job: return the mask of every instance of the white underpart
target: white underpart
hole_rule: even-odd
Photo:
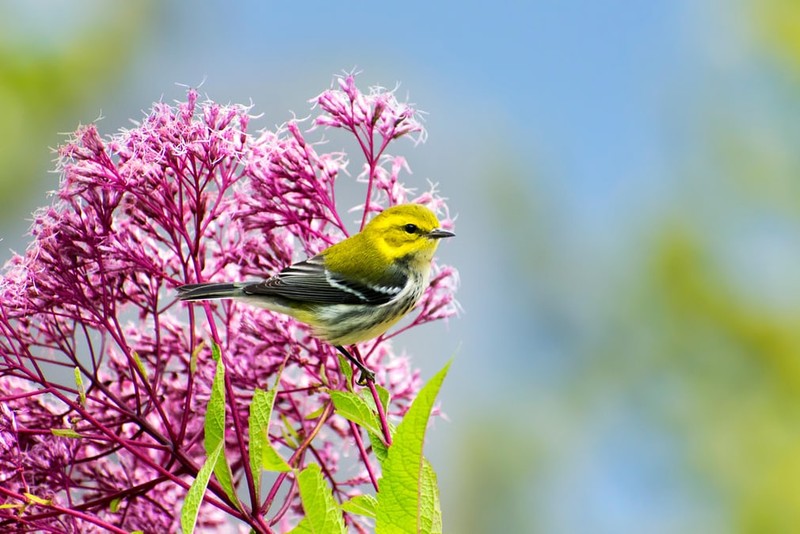
[[[386,303],[377,306],[365,304],[361,305],[343,304],[330,305],[318,310],[321,321],[326,326],[314,328],[320,336],[337,345],[348,345],[364,340],[371,339],[383,333],[403,317],[394,311],[396,307],[411,308],[418,302],[428,285],[428,270],[424,270],[419,276],[409,275],[408,282],[402,287],[391,292],[396,296]],[[365,331],[365,318],[361,313],[371,317],[371,324]],[[360,336],[352,335],[356,331],[360,331]],[[341,287],[340,283],[335,286]]]

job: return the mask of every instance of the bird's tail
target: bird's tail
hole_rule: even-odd
[[[238,297],[244,295],[241,288],[246,284],[232,283],[202,283],[198,284],[191,284],[180,286],[177,289],[179,299],[185,301],[194,301],[214,299],[225,299]]]

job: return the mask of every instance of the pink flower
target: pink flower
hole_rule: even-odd
[[[212,304],[205,310],[175,304],[174,287],[188,282],[261,278],[348,235],[335,195],[336,182],[345,175],[349,157],[341,152],[322,152],[294,120],[275,132],[249,133],[249,108],[198,101],[198,93],[190,89],[186,101],[174,107],[158,102],[136,127],[103,140],[93,125],[80,128],[59,152],[60,183],[52,204],[35,214],[30,247],[6,265],[0,279],[0,501],[17,506],[0,509],[0,531],[23,519],[29,528],[52,528],[54,520],[46,505],[27,507],[23,494],[33,493],[69,510],[61,516],[61,529],[175,531],[186,489],[204,460],[203,416],[209,397],[214,366],[210,356],[211,339],[219,340],[230,383],[226,457],[239,484],[247,486],[247,413],[254,388],[271,389],[281,368],[274,420],[291,426],[298,435],[311,435],[318,421],[308,417],[329,401],[325,387],[345,387],[334,349],[313,339],[305,326],[288,317],[228,302]],[[406,136],[418,143],[426,135],[412,108],[381,88],[362,94],[350,75],[312,101],[320,112],[312,125],[344,129],[357,139],[365,162],[358,179],[366,184],[361,221],[386,206],[409,201],[424,203],[439,213],[445,225],[453,224],[435,187],[419,196],[402,183],[401,174],[410,172],[406,160],[385,153],[391,141]],[[203,504],[200,525],[214,529],[230,515],[259,532],[269,531],[265,524],[293,524],[301,509],[296,492],[280,491],[288,503],[236,507],[217,485],[209,488],[218,506]],[[403,414],[421,384],[407,358],[396,356],[387,340],[365,343],[361,351],[392,395],[391,414]],[[320,461],[338,486],[340,499],[358,493],[368,478],[363,472],[349,478],[338,473],[341,450],[356,455],[349,425],[330,416],[311,444],[317,456],[301,456],[298,462]],[[454,315],[457,274],[450,266],[435,267],[431,284],[410,327]],[[294,446],[276,424],[269,437],[284,451]]]

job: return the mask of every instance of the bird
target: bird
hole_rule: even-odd
[[[332,345],[362,372],[358,384],[374,381],[375,373],[350,354],[345,347],[380,336],[412,310],[428,288],[431,263],[441,239],[455,236],[453,232],[443,229],[434,212],[421,204],[407,203],[386,208],[367,223],[360,232],[332,245],[311,258],[292,264],[263,281],[188,284],[177,287],[178,298],[183,301],[202,301],[216,299],[232,299],[288,315],[310,326],[312,335]]]

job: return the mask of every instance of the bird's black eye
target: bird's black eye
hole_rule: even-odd
[[[418,229],[417,225],[411,224],[406,224],[404,227],[405,232],[409,233],[407,234],[412,234],[417,233]]]

